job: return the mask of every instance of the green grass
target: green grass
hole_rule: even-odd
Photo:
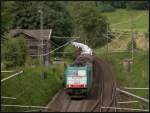
[[[1,84],[1,96],[15,97],[18,99],[14,100],[3,99],[1,103],[4,104],[13,104],[35,106],[46,106],[56,92],[62,87],[63,81],[63,69],[62,65],[54,65],[56,66],[51,66],[44,69],[47,74],[48,75],[46,79],[43,79],[40,74],[40,67],[30,68],[32,67],[26,67],[24,70],[24,74],[20,75],[22,76],[17,76],[5,81]],[[35,109],[33,108],[27,108],[9,107],[2,107],[2,111],[23,111],[31,109]]]
[[[113,12],[107,13],[103,13],[103,15],[107,16],[108,20],[111,26],[112,25],[114,26],[110,27],[114,29],[123,30],[130,29],[131,27],[131,25],[129,21],[130,21],[130,15],[132,15],[133,22],[135,30],[142,32],[147,31],[147,30],[149,26],[149,16],[147,11],[143,11],[131,10],[131,11],[124,9],[119,9]],[[137,19],[135,19],[139,16],[142,16],[140,17]],[[114,25],[116,24],[117,24],[119,25]],[[121,24],[118,24],[119,23]]]
[[[14,67],[16,68],[12,68],[8,69],[10,68],[5,69],[1,69],[1,70],[6,71],[14,71],[12,72],[1,72],[2,74],[1,75],[1,79],[5,78],[14,74],[18,72],[24,68],[22,67]]]
[[[116,53],[100,54],[96,56],[98,56],[103,59],[104,59],[109,62],[112,66],[115,73],[117,79],[123,88],[124,87],[149,87],[149,58],[148,53],[141,51],[134,54],[134,62],[131,69],[131,72],[126,72],[122,64],[122,61],[127,58],[131,58],[131,53]],[[148,90],[127,90],[130,92],[139,96],[143,97],[147,99],[149,99],[149,94]],[[148,109],[150,107],[148,107],[149,105],[148,104],[141,101],[137,104],[133,104],[133,107],[136,108],[144,108]],[[144,77],[143,75],[143,71],[144,72],[146,73]]]

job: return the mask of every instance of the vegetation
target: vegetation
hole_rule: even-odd
[[[99,11],[91,7],[87,7],[89,8],[84,8],[86,9],[80,12],[79,17],[77,21],[77,23],[81,29],[82,30],[81,34],[82,32],[83,36],[81,35],[84,39],[86,39],[88,45],[92,45],[90,46],[95,47],[99,45],[100,46],[102,45],[101,40],[106,37],[102,36],[105,34],[106,34],[108,25],[106,18],[106,17],[101,16],[98,12]],[[91,43],[92,42],[94,43]]]
[[[105,44],[103,40],[105,39],[104,35],[106,35],[107,30],[111,30],[109,28],[109,24],[106,17],[102,15],[101,14],[100,10],[94,6],[91,2],[87,2],[85,5],[84,2],[78,2],[74,4],[73,3],[68,6],[67,7],[68,11],[69,9],[70,14],[74,19],[75,28],[75,32],[74,35],[79,36],[80,36],[80,41],[84,43],[85,43],[86,40],[86,43],[92,47],[94,47],[101,46]]]
[[[98,6],[100,11],[103,12],[111,12],[115,11],[115,9],[112,5],[108,4],[101,4]]]
[[[66,54],[63,54],[63,58],[68,59],[75,59],[75,53],[76,55],[75,51],[76,53],[75,46],[74,48],[71,44],[70,46],[68,46],[64,48],[64,52],[66,52]]]
[[[130,1],[132,2],[127,2],[126,5],[127,9],[131,9],[142,10],[148,9],[149,3],[146,1],[137,1],[139,2],[135,1]]]
[[[2,18],[3,22],[6,17],[12,20],[12,24],[11,24],[10,28],[15,28],[32,29],[40,29],[40,15],[39,10],[41,9],[43,12],[43,24],[44,29],[53,29],[52,35],[55,36],[71,36],[73,33],[73,25],[72,18],[69,14],[64,5],[60,2],[56,2],[46,1],[42,2],[30,1],[14,1],[11,7],[9,7],[9,10],[5,10],[4,9],[3,14],[7,14],[12,13],[13,15],[7,17],[7,15],[4,19]],[[65,38],[64,40],[63,38],[61,41],[58,39],[51,39],[58,45],[60,45],[66,42]],[[1,24],[3,25],[1,26],[5,26],[5,22]],[[9,2],[3,2],[7,4],[10,2],[8,1]],[[6,15],[2,15],[4,16]]]
[[[136,43],[134,39],[132,42],[131,40],[128,44],[128,50],[131,51],[133,47],[133,50],[137,49],[136,48]]]
[[[141,32],[147,32],[148,28],[148,22],[149,24],[148,16],[148,12],[146,10],[144,11],[130,10],[130,11],[123,9],[117,9],[116,11],[109,13],[104,13],[102,14],[108,18],[109,25],[110,23],[110,28],[113,30],[114,29],[122,31],[130,31],[131,27],[130,19],[131,19],[130,17],[132,17],[132,23],[134,25],[133,28],[135,30]]]
[[[131,67],[131,72],[127,72],[123,66],[123,60],[129,58],[131,58],[131,53],[127,52],[129,53],[123,52],[125,53],[115,53],[97,54],[101,59],[105,59],[107,61],[112,65],[113,69],[115,72],[115,74],[120,86],[125,87],[144,87],[149,87],[149,58],[147,53],[142,51],[140,52],[135,52],[134,54],[134,58],[133,63]],[[148,90],[130,90],[128,91],[139,96],[143,97],[147,99],[149,99],[149,94]],[[141,101],[139,103],[135,105],[133,103],[133,107],[136,108],[148,109],[148,104]]]
[[[41,77],[41,68],[38,66],[30,68],[32,67],[29,67],[23,68],[24,73],[22,74],[5,81],[1,84],[1,96],[14,97],[17,99],[15,100],[5,99],[0,103],[5,104],[23,105],[34,106],[45,106],[52,98],[57,91],[62,87],[63,81],[63,66],[61,65],[58,66],[48,67],[43,70],[47,73],[47,78],[43,79],[42,78],[44,77]],[[9,107],[2,107],[2,109],[1,110],[6,112],[17,111],[22,111],[31,110],[34,108],[27,108]],[[10,73],[4,74],[2,72],[2,76],[3,78],[9,75],[10,77]]]
[[[108,5],[115,8],[130,9],[143,10],[148,9],[149,6],[148,1],[97,1],[96,5],[97,3],[97,7],[98,6],[102,4],[104,5]]]
[[[7,38],[4,36],[7,31],[8,33],[8,29],[12,26],[13,17],[12,19],[12,14],[13,14],[11,9],[13,6],[13,1],[9,1],[11,2],[0,2],[2,3],[1,8],[1,43],[5,41],[4,40]]]
[[[6,64],[6,68],[16,66],[23,66],[25,63],[27,54],[26,50],[27,52],[27,47],[25,42],[23,38],[19,37],[18,39],[12,38],[10,38],[10,37],[6,39],[8,40],[4,42],[4,45],[3,43],[1,50],[2,48],[2,59],[5,66]]]
[[[146,51],[143,51],[144,47],[142,50],[141,46],[138,45],[143,42],[137,43],[136,39],[134,42],[134,49],[139,49],[136,51],[134,51],[133,55],[134,61],[133,59],[133,64],[131,64],[131,72],[127,72],[125,67],[123,65],[123,61],[126,59],[131,59],[132,57],[132,53],[128,50],[131,50],[131,33],[127,34],[129,35],[123,35],[119,38],[122,40],[115,39],[109,43],[108,42],[109,47],[109,51],[107,53],[106,45],[100,48],[96,48],[95,51],[96,55],[102,59],[103,59],[109,62],[112,66],[114,71],[115,71],[116,79],[118,80],[119,84],[119,86],[124,87],[134,87],[138,88],[143,87],[149,87],[149,62],[148,48],[146,48]],[[149,94],[148,90],[130,90],[128,91],[139,96],[149,99]],[[133,109],[134,108],[149,109],[148,104],[141,101],[140,102],[136,104],[132,104]],[[119,50],[121,47],[121,50],[126,50],[128,51],[120,52],[111,52],[114,50]],[[140,37],[139,37],[140,39],[142,38]],[[97,53],[98,52],[100,53]]]
[[[125,71],[123,66],[122,61],[127,58],[131,58],[131,52],[123,53],[109,53],[105,54],[107,45],[106,44],[107,40],[105,36],[108,30],[113,33],[118,33],[114,30],[126,31],[131,30],[130,16],[131,18],[132,16],[133,30],[139,32],[145,32],[147,39],[149,35],[148,29],[149,29],[148,23],[149,23],[148,17],[147,10],[149,6],[148,1],[86,1],[88,2],[80,1],[76,2],[68,1],[39,1],[41,2],[33,1],[2,1],[2,15],[2,22],[1,55],[1,63],[5,64],[7,69],[15,70],[16,73],[19,70],[24,70],[24,73],[19,76],[17,76],[2,83],[1,88],[1,96],[16,97],[16,100],[2,100],[1,104],[12,104],[45,106],[52,98],[55,93],[63,86],[63,70],[64,70],[62,65],[51,65],[47,67],[43,68],[39,67],[39,61],[31,59],[27,54],[26,49],[27,48],[24,42],[21,38],[15,39],[8,37],[7,32],[12,28],[36,29],[40,29],[40,13],[37,11],[42,8],[43,12],[43,19],[44,29],[52,29],[52,36],[79,36],[80,38],[78,41],[85,43],[85,39],[88,45],[98,52],[102,52],[101,54],[97,54],[97,56],[108,61],[112,66],[116,72],[116,76],[122,86],[131,87],[148,87],[149,83],[149,66],[148,64],[149,60],[147,52],[140,50],[134,53],[134,60],[131,69],[132,69],[130,73]],[[131,35],[128,31],[129,34],[125,36],[124,35],[120,37],[125,41],[125,45],[123,45],[124,42],[114,38],[113,41],[108,40],[110,49],[126,49],[131,48],[131,44],[130,39]],[[61,55],[67,63],[75,59],[75,50],[73,46],[64,47],[64,52],[72,52]],[[2,111],[21,111],[30,110],[28,108],[2,107]],[[51,37],[51,39],[57,46],[61,45],[69,40],[64,39],[58,39]],[[145,89],[145,91],[133,91],[133,93],[148,99],[148,93]],[[148,108],[147,104],[141,102],[141,103],[134,107]],[[2,73],[2,78],[9,76],[14,73]],[[45,79],[41,75],[41,68],[46,74]],[[138,49],[138,44],[134,42],[134,47]],[[54,54],[52,57],[58,56],[58,54]],[[115,42],[115,41],[119,43],[119,47]],[[113,38],[109,33],[108,35]]]

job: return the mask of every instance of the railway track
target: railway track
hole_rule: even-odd
[[[117,107],[116,90],[116,82],[113,71],[110,65],[106,62],[95,57],[92,58],[88,58],[88,60],[92,61],[94,65],[94,71],[93,76],[94,76],[92,89],[90,95],[90,96],[85,99],[77,99],[79,100],[72,99],[67,95],[63,89],[57,96],[51,103],[47,105],[50,109],[44,110],[47,111],[52,112],[56,111],[61,112],[116,112],[119,110],[115,109],[111,109],[106,107],[111,107],[115,108]],[[83,58],[81,59],[86,61],[86,58]],[[81,60],[80,58],[79,60]]]
[[[103,64],[101,71],[101,74],[104,74],[105,72],[105,76],[103,76],[102,75],[101,80],[99,84],[101,83],[101,88],[100,86],[101,90],[99,93],[99,97],[96,103],[93,107],[91,111],[92,112],[117,112],[117,111],[115,108],[114,110],[107,108],[103,108],[104,106],[111,107],[117,107],[116,104],[116,83],[115,78],[112,77],[114,77],[113,74],[111,67],[105,62],[102,60],[97,60],[100,62],[97,64]],[[110,69],[107,71],[105,71],[105,69]],[[113,76],[108,76],[110,74]]]

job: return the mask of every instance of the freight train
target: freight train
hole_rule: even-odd
[[[92,77],[93,73],[93,67],[92,63],[77,63],[79,64],[74,64],[66,66],[65,71],[65,90],[68,95],[73,98],[87,97],[90,93],[90,92],[92,85],[93,75]]]

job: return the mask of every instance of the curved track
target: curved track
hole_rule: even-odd
[[[53,101],[47,105],[50,108],[48,109],[43,111],[49,111],[56,112],[54,111],[63,112],[111,112],[116,111],[116,109],[112,109],[104,108],[105,107],[116,107],[116,81],[114,75],[114,73],[110,65],[106,61],[96,58],[98,57],[92,56],[81,56],[74,62],[77,63],[82,61],[83,62],[92,62],[93,64],[93,84],[92,89],[90,94],[87,98],[83,99],[77,99],[79,100],[72,99],[67,95],[66,95],[64,90],[61,90],[57,95]]]

